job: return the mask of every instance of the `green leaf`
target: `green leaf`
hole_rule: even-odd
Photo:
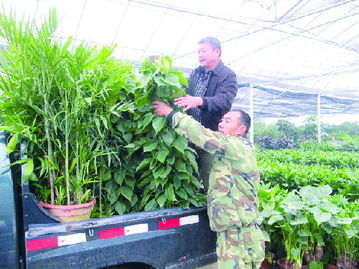
[[[171,129],[169,130],[167,130],[162,133],[161,136],[162,139],[167,146],[171,146],[172,142],[174,141],[175,137],[174,131]]]
[[[314,218],[318,224],[320,224],[324,222],[327,222],[331,219],[332,215],[330,213],[322,212],[319,208],[315,207],[310,210],[312,213],[314,217]]]
[[[292,248],[291,251],[291,255],[296,258],[299,257],[301,257],[301,250],[298,248]]]
[[[166,165],[165,169],[161,175],[159,176],[162,178],[166,178],[172,170],[172,167],[170,165]]]
[[[148,113],[144,116],[143,120],[139,121],[138,127],[143,129],[147,127],[152,121],[155,116],[155,114],[149,113]]]
[[[133,190],[129,187],[125,186],[121,186],[120,188],[119,186],[119,191],[121,195],[125,197],[125,198],[131,202],[131,198],[133,194]]]
[[[296,216],[296,218],[292,221],[289,223],[292,225],[297,225],[304,224],[308,223],[308,220],[306,216],[304,215],[298,215],[300,216]]]
[[[26,181],[30,179],[32,174],[33,174],[34,168],[34,163],[32,158],[28,158],[28,160],[25,164],[24,167],[23,180]]]
[[[123,147],[129,149],[133,149],[136,148],[136,144],[132,143],[129,144],[127,144],[127,145]],[[138,149],[138,146],[137,147]]]
[[[322,235],[318,233],[315,233],[314,236],[318,245],[323,246],[324,244],[324,240]]]
[[[329,197],[332,192],[332,188],[328,185],[323,185],[325,186],[321,186],[317,187],[317,192],[319,197],[322,198]]]
[[[116,203],[117,200],[118,202],[118,198],[119,196],[116,192],[115,190],[114,192],[110,192],[106,194],[108,195],[106,196],[109,202],[112,204]]]
[[[271,225],[273,224],[284,219],[283,216],[279,215],[274,215],[270,217],[267,222],[269,224],[267,225]]]
[[[187,173],[186,164],[180,160],[177,162],[176,163],[176,171],[180,172]]]
[[[286,212],[294,214],[294,212],[303,208],[303,204],[301,201],[300,197],[293,193],[289,193],[289,195],[282,201],[281,205],[286,211]]]
[[[172,68],[173,69],[170,69],[169,73],[175,74],[178,77],[180,84],[186,87],[188,87],[188,82],[186,78],[183,73],[179,71]],[[185,94],[183,95],[181,96],[183,96],[187,95]]]
[[[166,188],[165,193],[166,198],[170,201],[177,201],[177,199],[176,199],[172,183],[171,185],[170,185]]]
[[[153,210],[157,209],[157,203],[155,199],[153,199],[149,201],[146,205],[144,209],[146,211]]]
[[[137,195],[133,194],[131,200],[131,205],[134,206],[138,201],[139,200]]]
[[[352,223],[352,219],[351,218],[347,218],[337,217],[336,220],[338,224],[350,224]]]
[[[29,160],[32,158],[23,158],[25,159],[21,159],[10,164],[3,167],[7,167],[19,164],[23,164],[29,162]]]
[[[302,244],[303,245],[307,245],[308,243],[309,237],[307,236],[299,236],[298,240],[297,238],[298,243]]]
[[[299,236],[311,236],[311,232],[308,230],[304,230],[302,229],[297,232]]]
[[[194,191],[193,191],[192,187],[188,182],[184,181],[182,185],[182,186],[189,195],[192,196],[194,195]]]
[[[180,152],[184,154],[184,149],[187,148],[188,143],[186,139],[183,137],[179,135],[178,135],[175,140],[173,144],[174,147]]]
[[[143,151],[146,152],[150,152],[157,148],[158,144],[158,142],[156,141],[154,142],[153,142],[144,146]]]
[[[340,210],[340,208],[334,204],[328,201],[321,201],[320,205],[319,206],[326,211],[328,211],[330,213],[335,214],[339,212]]]
[[[159,116],[161,117],[156,117],[152,122],[152,127],[154,128],[156,135],[163,129],[166,124],[166,120],[165,117]]]
[[[16,148],[17,145],[19,141],[19,135],[17,134],[16,134],[12,135],[12,136],[7,144],[6,149],[6,153],[9,154],[13,152]]]
[[[149,158],[147,158],[143,160],[137,167],[135,171],[137,172],[138,171],[148,166],[151,161],[151,159]]]
[[[324,267],[324,265],[322,261],[311,261],[309,264],[309,269],[323,269]]]
[[[173,165],[176,159],[174,155],[171,155],[171,156],[166,159],[168,160],[166,160],[168,164]]]
[[[170,152],[168,149],[163,149],[162,151],[158,153],[156,157],[159,162],[164,163],[164,162],[166,158]]]
[[[172,64],[172,59],[168,56],[164,56],[155,60],[155,64],[156,68],[160,68],[159,69],[162,74],[166,74],[169,70]]]
[[[178,190],[180,188],[181,184],[181,181],[176,175],[173,182],[175,190]]]
[[[131,140],[133,136],[133,134],[131,133],[125,133],[127,134],[123,134],[123,139],[127,142],[125,143],[129,143]]]
[[[118,200],[115,204],[115,209],[118,214],[121,215],[125,213],[127,209],[127,207],[123,202],[119,201]]]
[[[190,151],[186,151],[186,156],[190,162],[192,166],[195,170],[196,171],[198,171],[198,166],[195,155],[191,152]]]
[[[183,188],[181,188],[176,191],[177,195],[181,197],[182,199],[186,200],[188,199],[188,195],[187,194]]]
[[[133,189],[134,189],[136,182],[136,180],[132,178],[128,177],[124,179],[126,180],[125,181],[126,185]]]
[[[152,174],[155,179],[159,178],[163,178],[162,176],[165,171],[166,167],[164,165],[160,165],[162,166],[158,166],[155,170],[153,170]]]
[[[179,79],[177,75],[173,73],[170,73],[166,74],[164,79],[167,84],[174,86],[178,88],[181,88],[181,83],[180,85]]]
[[[122,185],[123,182],[125,178],[127,173],[126,172],[125,170],[118,170],[120,171],[116,171],[114,174],[114,180],[115,180],[117,184]]]
[[[162,208],[163,208],[165,204],[165,203],[167,200],[165,195],[163,194],[162,194],[157,198],[157,202],[161,209]]]
[[[305,203],[310,205],[314,205],[318,203],[319,201],[320,200],[325,197],[328,197],[332,191],[330,187],[327,185],[318,187],[309,186],[305,186],[299,190],[299,193]]]

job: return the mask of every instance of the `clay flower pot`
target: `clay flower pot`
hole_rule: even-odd
[[[47,210],[50,214],[56,217],[61,221],[59,222],[69,222],[78,221],[91,218],[90,217],[90,215],[94,205],[96,203],[95,199],[86,204],[68,205],[59,205],[47,204],[41,201],[39,203],[43,208]]]
[[[334,265],[330,264],[325,264],[325,269],[337,269],[338,267]]]
[[[269,259],[264,259],[261,264],[260,268],[263,269],[268,269],[272,268],[272,264],[267,260]]]

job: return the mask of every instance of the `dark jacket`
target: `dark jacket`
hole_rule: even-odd
[[[218,125],[223,115],[230,110],[238,89],[237,84],[236,74],[229,68],[224,65],[222,61],[212,70],[207,89],[203,98],[204,104],[200,107],[201,115],[201,122],[204,127],[209,128],[216,131],[218,129]],[[188,94],[193,95],[193,89],[196,77],[197,72],[204,72],[204,68],[200,66],[195,69],[192,72],[189,79],[189,88],[187,91]]]

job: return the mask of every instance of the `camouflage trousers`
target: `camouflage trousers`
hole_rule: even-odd
[[[258,269],[265,257],[265,244],[262,231],[256,226],[237,228],[230,230],[226,230],[222,232],[217,232],[217,260],[219,269]]]

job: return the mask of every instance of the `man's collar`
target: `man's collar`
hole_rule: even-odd
[[[224,65],[222,61],[220,59],[220,61],[216,66],[213,70],[212,68],[212,72],[217,75],[219,74],[220,69],[222,69]]]
[[[222,61],[220,59],[220,62],[215,66],[216,67],[212,69],[208,71],[208,72],[218,75],[219,73],[219,71],[223,66],[224,65]],[[206,73],[205,69],[203,68],[205,67],[199,66],[196,68],[201,72]]]

